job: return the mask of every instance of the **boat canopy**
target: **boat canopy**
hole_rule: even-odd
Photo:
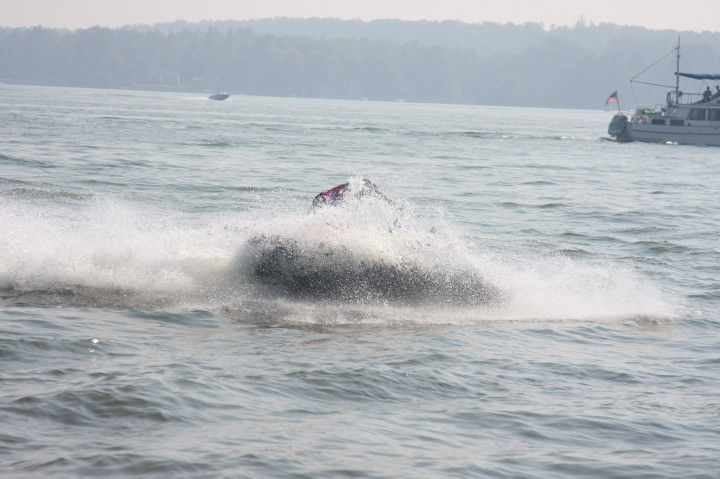
[[[720,74],[710,74],[702,73],[704,74],[683,73],[678,73],[678,75],[698,80],[720,80]]]

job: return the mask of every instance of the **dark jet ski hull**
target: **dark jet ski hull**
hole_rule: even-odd
[[[279,294],[293,298],[309,300],[331,300],[369,302],[389,302],[407,304],[450,304],[460,306],[471,306],[491,303],[500,300],[501,293],[471,270],[450,269],[443,267],[429,268],[408,262],[393,263],[375,258],[362,258],[350,252],[343,246],[332,246],[322,243],[310,246],[301,246],[295,239],[278,236],[260,236],[249,240],[245,253],[244,263],[256,280]]]

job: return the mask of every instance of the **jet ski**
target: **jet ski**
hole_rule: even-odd
[[[412,304],[448,304],[460,306],[475,306],[499,301],[502,297],[500,290],[487,282],[478,271],[469,265],[468,257],[454,250],[434,228],[419,234],[415,224],[403,214],[403,207],[382,192],[369,180],[356,178],[321,193],[314,198],[310,215],[292,220],[275,222],[270,227],[250,237],[240,255],[240,263],[250,277],[272,294],[302,300]],[[403,221],[409,221],[414,228],[402,228]]]

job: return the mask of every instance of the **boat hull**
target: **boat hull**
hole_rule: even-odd
[[[632,122],[628,122],[622,132],[616,136],[618,141],[627,142],[632,141],[687,144],[699,145],[720,146],[720,126],[676,126],[641,124]]]

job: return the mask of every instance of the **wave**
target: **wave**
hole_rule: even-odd
[[[36,168],[49,169],[58,168],[58,165],[52,163],[48,161],[44,161],[40,160],[15,156],[7,155],[0,153],[0,162],[15,163]]]
[[[594,142],[604,140],[600,137],[590,136],[564,135],[559,135],[555,134],[549,135],[527,134],[520,134],[516,132],[506,132],[495,130],[482,131],[478,130],[454,131],[436,131],[408,130],[405,134],[412,136],[429,136],[455,138],[467,138],[485,140],[517,140],[521,141],[532,140],[573,141]]]
[[[55,199],[68,200],[82,200],[87,198],[90,196],[83,194],[79,194],[71,191],[35,188],[29,187],[18,187],[0,191],[0,196],[10,197],[20,199],[47,199],[51,200]]]

